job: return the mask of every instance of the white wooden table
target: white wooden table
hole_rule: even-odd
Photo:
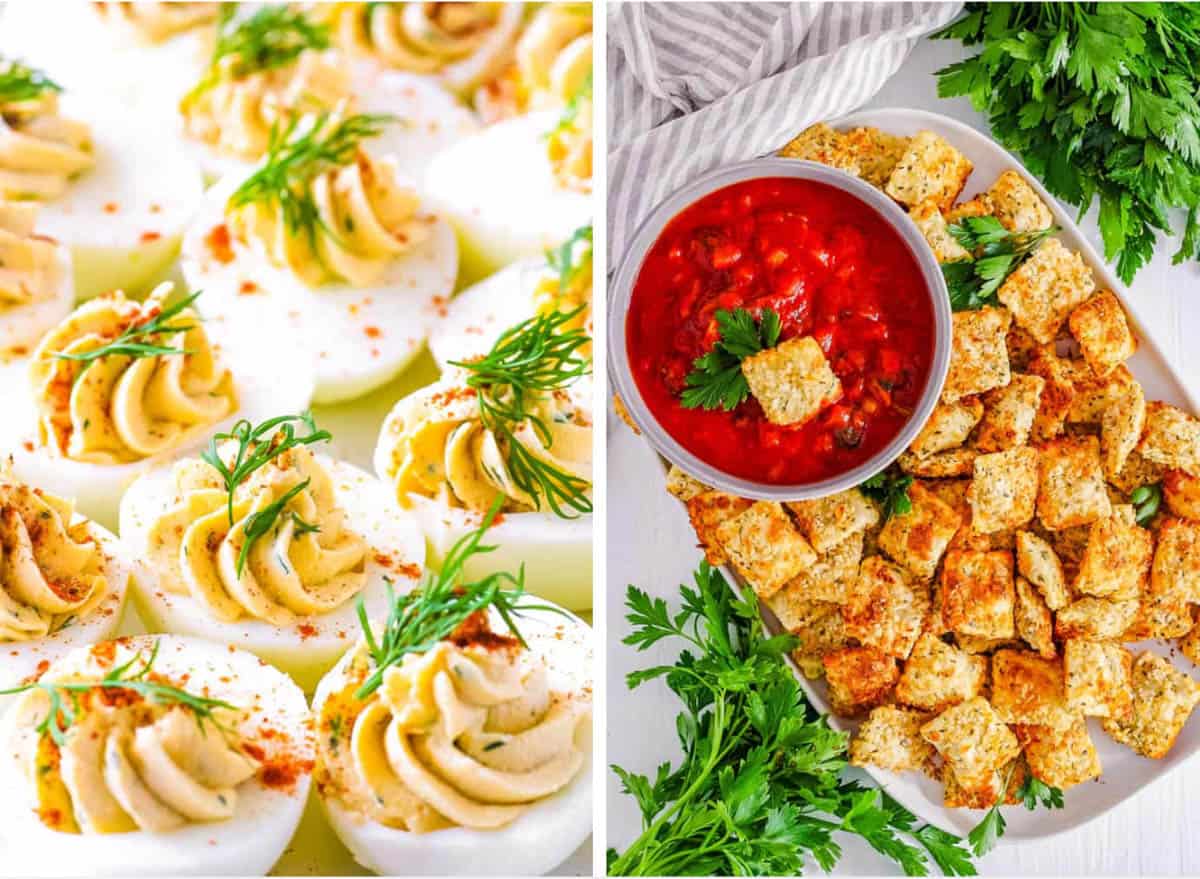
[[[666,648],[639,653],[618,643],[627,631],[622,607],[626,584],[632,583],[672,601],[678,584],[689,580],[700,555],[682,507],[662,489],[662,472],[649,447],[610,414],[609,419],[607,549],[608,688],[607,761],[649,775],[663,759],[678,759],[674,697],[662,685],[645,685],[632,693],[625,689],[624,676],[629,670],[674,659]],[[1080,830],[1036,843],[1002,844],[979,864],[982,875],[1174,875],[1200,872],[1200,838],[1189,825],[1200,815],[1200,760],[1195,760],[1155,786]],[[1200,264],[1170,265],[1175,242],[1162,242],[1155,260],[1138,275],[1132,291],[1143,305],[1148,328],[1190,387],[1200,388]],[[940,112],[987,132],[986,119],[962,99],[938,99],[932,72],[967,55],[958,43],[923,42],[867,107],[903,106]],[[605,779],[608,796],[607,843],[622,848],[639,830],[639,817],[631,798],[621,795],[612,774]],[[837,873],[862,875],[899,872],[857,839],[846,837]],[[1080,225],[1099,247],[1100,241],[1093,212]]]

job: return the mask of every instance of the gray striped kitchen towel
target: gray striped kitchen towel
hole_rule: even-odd
[[[871,97],[898,68],[919,38],[949,23],[960,11],[962,3],[865,2],[771,3],[628,2],[611,6],[608,33],[608,251],[610,268],[614,268],[639,223],[658,202],[686,182],[718,166],[774,152],[810,123],[851,112]]]

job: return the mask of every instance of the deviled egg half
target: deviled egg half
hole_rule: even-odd
[[[408,590],[421,571],[426,551],[418,526],[395,507],[388,489],[369,474],[312,450],[330,437],[306,415],[270,419],[260,425],[240,424],[229,434],[216,435],[202,458],[188,458],[137,478],[121,500],[120,531],[122,541],[144,561],[145,572],[133,586],[133,599],[148,629],[203,637],[243,647],[289,673],[309,692],[356,638],[358,604],[371,614],[385,613],[390,589]]]
[[[18,481],[6,463],[0,465],[0,650],[4,658],[0,665],[0,690],[9,690],[37,676],[40,670],[77,646],[91,644],[111,637],[120,624],[133,564],[112,533],[75,512],[73,502]],[[6,708],[11,697],[0,696],[0,710]]]
[[[6,401],[6,417],[0,420],[0,451],[12,456],[15,475],[34,485],[75,499],[83,513],[109,527],[114,527],[121,492],[141,473],[183,454],[238,417],[259,419],[285,405],[296,411],[306,408],[312,396],[312,370],[309,355],[262,331],[268,324],[260,314],[241,323],[201,318],[199,293],[172,302],[170,283],[161,285],[143,302],[132,301],[119,292],[98,297],[79,306],[41,338],[31,355],[0,367],[0,393]]]
[[[74,288],[69,250],[62,245],[36,233],[37,204],[29,202],[0,201],[0,359],[24,356],[36,344],[42,335],[68,315],[74,304]]]
[[[318,739],[317,792],[331,826],[359,863],[383,875],[538,875],[552,870],[586,840],[591,828],[591,651],[589,629],[575,618],[544,604],[528,609],[520,593],[497,589],[494,582],[466,583],[446,568],[425,580],[419,591],[400,598],[389,616],[343,658],[319,686],[313,703]]]
[[[507,87],[498,87],[490,105],[486,94],[481,100],[481,112],[504,119],[446,149],[430,164],[425,185],[433,205],[456,225],[463,251],[464,277],[475,281],[518,259],[537,256],[561,242],[563,232],[589,223],[592,168],[592,51],[591,10],[588,4],[555,3],[539,8],[518,41]]]
[[[314,752],[305,695],[283,674],[252,655],[223,644],[175,636],[137,636],[78,649],[53,663],[20,694],[0,726],[0,841],[4,846],[6,870],[16,875],[91,876],[265,875],[294,836],[310,789]]]
[[[200,204],[204,189],[197,166],[171,146],[170,140],[158,127],[130,116],[126,109],[90,94],[65,92],[45,74],[12,60],[0,59],[0,200],[40,201],[39,232],[65,245],[71,251],[76,295],[82,300],[116,288],[143,295],[162,276],[178,252],[183,231]]]
[[[392,121],[384,117],[335,113],[307,116],[278,135],[262,165],[246,179],[230,178],[214,187],[204,213],[189,233],[183,249],[183,270],[188,282],[206,290],[206,304],[233,322],[244,322],[246,308],[268,307],[282,332],[315,356],[315,401],[327,404],[357,398],[397,376],[421,350],[437,312],[454,288],[458,262],[455,236],[449,224],[429,212],[417,190],[400,175],[394,162],[364,149]]]

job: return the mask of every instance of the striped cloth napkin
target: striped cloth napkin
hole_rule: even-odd
[[[913,2],[761,3],[630,3],[610,6],[608,67],[608,248],[610,269],[614,268],[637,227],[655,205],[686,182],[718,166],[774,152],[811,123],[849,113],[873,96],[899,67],[919,39],[956,18],[962,3]]]

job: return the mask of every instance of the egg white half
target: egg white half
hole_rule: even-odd
[[[334,831],[361,865],[382,875],[501,876],[529,876],[546,874],[567,859],[590,835],[592,823],[592,793],[591,724],[586,725],[587,741],[580,743],[586,756],[578,774],[565,789],[530,806],[518,819],[498,830],[482,831],[459,827],[419,834],[391,828],[353,814],[334,799],[321,798],[320,802]],[[591,689],[593,654],[590,629],[579,619],[546,611],[529,610],[517,617],[517,626],[532,650],[546,657],[551,690],[576,692]],[[346,656],[319,685],[313,699],[313,715],[317,718],[329,694],[346,687]],[[503,622],[493,618],[493,628],[504,631]]]
[[[44,334],[62,321],[71,312],[75,302],[75,291],[70,249],[58,243],[55,248],[56,258],[55,272],[57,283],[49,297],[24,306],[13,307],[6,311],[0,310],[0,356],[19,356],[32,350]]]
[[[193,635],[232,644],[249,651],[289,673],[308,693],[361,634],[356,612],[357,596],[329,614],[300,618],[295,624],[283,627],[248,618],[230,624],[211,617],[204,605],[190,596],[167,592],[158,571],[148,570],[133,585],[132,598],[148,629]],[[397,510],[386,487],[369,474],[350,465],[319,455],[318,460],[332,475],[337,504],[347,512],[346,526],[363,537],[369,546],[365,565],[366,585],[360,594],[369,615],[384,617],[388,608],[386,579],[392,581],[397,592],[409,591],[416,583],[415,573],[425,565],[425,545],[415,520]],[[147,552],[150,527],[170,507],[174,486],[169,467],[139,476],[122,498],[120,510],[120,535],[132,552],[143,555]]]
[[[444,220],[434,219],[425,227],[426,237],[410,251],[393,261],[378,284],[364,289],[332,283],[312,290],[285,269],[276,268],[254,249],[234,243],[234,260],[225,264],[214,258],[206,241],[213,228],[224,223],[224,205],[240,180],[227,179],[213,188],[204,210],[185,238],[181,267],[191,289],[205,289],[205,307],[235,323],[249,321],[246,308],[262,308],[274,315],[270,323],[289,338],[289,344],[306,349],[315,359],[314,402],[326,404],[357,398],[394,378],[408,366],[424,345],[432,322],[454,288],[458,262],[458,249],[452,229]]]
[[[191,824],[167,833],[140,832],[92,835],[67,834],[50,829],[34,814],[32,793],[11,748],[13,712],[9,712],[0,728],[0,820],[6,874],[40,876],[176,876],[265,875],[286,848],[300,820],[311,784],[310,774],[302,774],[291,788],[266,787],[257,777],[239,786],[236,812],[230,820],[208,824]],[[187,688],[251,711],[251,717],[242,728],[255,731],[265,724],[289,735],[289,753],[311,760],[312,745],[307,726],[308,711],[304,695],[290,679],[253,655],[223,644],[172,635],[137,636],[123,643],[147,656],[157,640],[160,645],[154,669],[172,679],[187,674]],[[86,667],[88,648],[72,652],[53,667],[55,673]]]
[[[499,122],[441,152],[429,165],[424,188],[434,211],[450,219],[458,231],[462,250],[462,278],[474,282],[521,258],[541,256],[566,237],[563,230],[573,230],[590,222],[593,213],[590,195],[565,189],[556,182],[547,154],[545,135],[557,125],[560,113],[549,111],[534,113]]]

